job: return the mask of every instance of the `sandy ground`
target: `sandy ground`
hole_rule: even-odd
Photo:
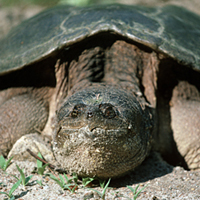
[[[139,189],[148,184],[148,185],[139,196],[138,199],[149,199],[153,200],[160,199],[158,200],[179,199],[200,199],[200,171],[187,171],[180,167],[172,167],[161,159],[158,154],[152,153],[138,169],[126,176],[112,181],[109,188],[106,193],[106,199],[133,199],[132,192],[125,186],[129,185],[135,188],[139,183],[140,185]],[[36,199],[40,200],[67,199],[100,199],[97,193],[79,186],[74,195],[67,191],[63,192],[59,185],[55,184],[55,182],[48,178],[43,178],[43,186],[37,185],[36,180],[41,180],[41,177],[35,174],[31,180],[30,183],[25,189],[21,185],[14,193],[16,199],[23,200],[31,200]],[[32,7],[16,8],[0,8],[0,38],[4,35],[14,26],[24,19],[29,17],[44,9],[36,6],[30,6]],[[13,174],[19,177],[19,173],[16,169],[16,163],[22,168],[26,174],[30,175],[36,163],[25,161],[27,162],[15,162],[6,170],[7,174],[0,170],[0,191],[8,192],[17,179],[9,174]],[[156,5],[161,5],[170,3],[187,7],[189,9],[200,14],[200,0],[175,0],[168,1],[150,0],[135,0],[136,3],[140,2],[141,4]],[[6,197],[0,194],[0,199],[4,199]],[[99,187],[95,187],[96,190],[102,191]]]
[[[172,199],[181,200],[186,199],[195,200],[200,199],[200,172],[195,172],[187,171],[180,167],[173,167],[162,160],[158,153],[152,153],[139,168],[124,177],[118,179],[112,180],[109,186],[110,188],[106,192],[106,199],[133,199],[133,195],[130,189],[127,188],[128,185],[134,188],[139,184],[139,189],[147,185],[147,186],[136,199],[163,200],[168,200]],[[63,191],[60,186],[48,177],[42,177],[36,174],[31,178],[30,183],[25,189],[22,185],[14,192],[16,199],[25,200],[36,200],[34,199],[43,200],[66,199],[88,199],[92,200],[96,199],[100,199],[100,196],[96,193],[87,188],[83,188],[80,184],[74,194],[71,194],[68,190]],[[6,174],[0,169],[0,182],[4,183],[0,187],[0,191],[8,192],[16,181],[16,180],[11,174],[19,177],[19,173],[16,168],[16,163],[20,168],[24,169],[26,176],[30,175],[36,165],[36,162],[30,162],[26,161],[22,162],[16,161],[6,170]],[[99,186],[91,185],[92,188],[102,192],[102,190]],[[37,184],[36,180],[42,180],[43,186]],[[0,200],[4,196],[0,195]]]

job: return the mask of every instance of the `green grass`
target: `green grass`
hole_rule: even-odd
[[[14,191],[18,188],[21,183],[22,180],[20,178],[12,187],[8,193],[4,192],[0,192],[0,194],[5,194],[9,199],[10,200],[14,200],[15,198],[13,194]]]
[[[136,200],[138,196],[147,186],[147,185],[142,188],[137,192],[138,188],[139,188],[139,184],[138,184],[135,189],[129,186],[126,187],[128,188],[132,191],[133,195],[133,200]]]
[[[49,163],[45,164],[44,165],[42,161],[41,163],[41,161],[37,159],[37,173],[42,176],[43,175],[44,175],[45,168],[49,165]],[[42,153],[38,153],[38,157],[42,159],[43,159],[42,155],[40,154]]]
[[[94,178],[86,177],[87,178],[82,178],[82,183],[85,188],[88,184],[90,184],[94,179]]]
[[[106,190],[107,190],[111,180],[111,177],[107,182],[106,184],[106,180],[104,180],[98,179],[100,184],[100,187],[104,190],[101,192],[97,190],[92,188],[87,188],[90,190],[94,191],[99,194],[99,195],[101,198],[101,199],[105,200],[105,198]]]
[[[104,200],[105,198],[106,192],[110,183],[111,179],[108,180],[108,181],[96,178],[92,178],[86,177],[88,178],[82,178],[82,187],[86,188],[95,192],[99,194],[100,198]],[[60,173],[57,177],[51,174],[45,174],[48,175],[53,180],[64,190],[68,190],[72,193],[74,193],[80,186],[81,181],[78,181],[78,176],[74,172],[72,178],[67,178],[69,177],[65,174],[62,176]],[[17,169],[18,170],[20,174],[20,178],[15,177],[17,176],[11,175],[17,179],[17,181],[12,187],[8,193],[6,192],[0,192],[0,194],[2,194],[6,195],[9,199],[10,200],[14,200],[15,198],[14,194],[13,193],[19,186],[21,183],[25,188],[29,183],[29,182],[33,176],[33,175],[28,176],[26,177],[22,169],[20,169],[18,165],[16,165]],[[139,185],[137,185],[135,189],[130,186],[126,187],[129,188],[133,194],[133,199],[131,200],[136,200],[141,192],[147,187],[147,185],[142,188],[138,191]],[[37,173],[42,176],[44,173],[45,169],[48,164],[43,165],[42,161],[37,160]],[[8,160],[6,161],[2,155],[0,158],[0,167],[5,171],[9,165],[12,159],[12,157]],[[99,184],[103,191],[99,191],[95,189],[86,186],[88,186],[93,180],[98,180]],[[37,183],[41,186],[43,185],[41,180],[36,180]],[[38,154],[39,157],[42,158],[42,154]],[[0,183],[0,185],[2,184],[4,183]]]
[[[0,167],[3,171],[7,171],[6,170],[10,164],[12,159],[13,159],[13,156],[11,157],[7,160],[1,155],[0,158]]]
[[[34,175],[31,175],[27,177],[25,177],[25,175],[22,169],[21,170],[17,164],[16,166],[17,168],[20,173],[20,177],[21,175],[20,179],[22,183],[22,184],[25,188],[26,184],[27,186],[30,180],[33,176]]]
[[[72,178],[70,179],[68,178],[66,174],[64,174],[64,179],[63,177],[60,173],[59,176],[59,178],[51,174],[49,174],[51,179],[55,181],[63,190],[68,190],[72,193],[74,193],[77,188],[78,190],[79,185],[78,184],[78,176],[74,173]],[[105,195],[111,180],[110,178],[107,182],[106,184],[106,180],[104,180],[98,179],[99,181],[100,187],[104,190],[101,192],[95,189],[91,188],[88,187],[87,189],[91,190],[99,194],[99,195],[103,200],[105,199]],[[85,188],[89,183],[90,183],[95,180],[96,180],[96,178],[91,178],[87,177],[89,178],[82,178],[82,183]]]
[[[56,182],[63,190],[68,190],[72,193],[73,193],[76,191],[74,190],[78,188],[77,182],[77,178],[75,177],[74,177],[71,179],[68,178],[66,174],[64,174],[64,179],[63,177],[60,173],[59,176],[59,178],[54,176],[55,175],[50,174],[50,178]]]

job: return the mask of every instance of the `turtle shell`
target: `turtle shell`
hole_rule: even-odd
[[[173,6],[158,7],[154,8],[138,6],[122,5],[117,4],[115,5],[106,5],[86,7],[59,6],[46,10],[35,16],[25,21],[11,31],[5,38],[0,41],[0,74],[2,75],[12,71],[17,70],[36,62],[42,60],[64,48],[68,48],[70,45],[94,35],[103,32],[113,32],[126,38],[147,46],[158,52],[161,52],[176,60],[180,63],[188,66],[198,71],[200,70],[200,16],[197,15],[181,7]]]

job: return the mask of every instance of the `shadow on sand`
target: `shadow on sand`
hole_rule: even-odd
[[[148,181],[158,177],[160,177],[172,172],[173,170],[173,166],[172,166],[167,163],[161,158],[160,154],[155,152],[151,152],[151,153],[147,159],[137,168],[133,171],[128,174],[127,175],[117,179],[113,179],[111,182],[110,186],[113,187],[125,187],[128,185],[130,185]]]

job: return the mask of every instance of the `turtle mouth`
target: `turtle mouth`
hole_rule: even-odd
[[[137,134],[132,133],[129,129],[124,127],[115,129],[107,129],[96,127],[90,128],[88,125],[80,128],[75,128],[61,127],[54,138],[54,143],[58,148],[62,148],[67,149],[67,152],[71,152],[74,149],[78,148],[83,145],[84,146],[91,146],[96,147],[103,146],[106,148],[111,144],[114,146],[121,145],[125,145],[123,144],[127,142],[126,139],[129,138],[129,141],[134,142],[134,136]]]
[[[111,129],[107,130],[99,127],[93,127],[91,130],[88,125],[78,129],[69,129],[62,127],[62,129],[59,133],[59,135],[54,142],[54,152],[58,161],[62,167],[72,172],[76,172],[81,176],[96,176],[104,178],[117,176],[119,174],[123,174],[132,169],[136,166],[136,163],[141,163],[144,157],[145,151],[142,150],[137,135],[132,132],[127,128],[123,128]],[[123,167],[128,165],[127,170]]]
[[[79,129],[78,133],[79,132],[80,134],[80,132],[86,136],[84,137],[87,137],[93,139],[97,137],[109,136],[111,137],[113,136],[118,137],[122,135],[124,136],[124,135],[127,131],[128,130],[124,128],[116,129],[107,129],[96,127],[95,127],[91,129],[90,130],[88,126],[84,127],[83,129]]]
[[[99,139],[104,138],[105,140],[105,137],[109,139],[109,138],[113,137],[117,138],[122,136],[125,137],[128,132],[130,135],[129,129],[125,128],[125,127],[114,129],[106,129],[99,127],[92,127],[92,128],[87,125],[88,126],[86,126],[79,128],[75,128],[61,127],[57,134],[57,138],[62,138],[62,141],[67,140],[71,141],[71,144],[73,141],[77,141],[77,139],[83,140],[85,139],[89,139],[93,140],[98,138]],[[132,134],[132,136],[134,135],[136,134]]]

